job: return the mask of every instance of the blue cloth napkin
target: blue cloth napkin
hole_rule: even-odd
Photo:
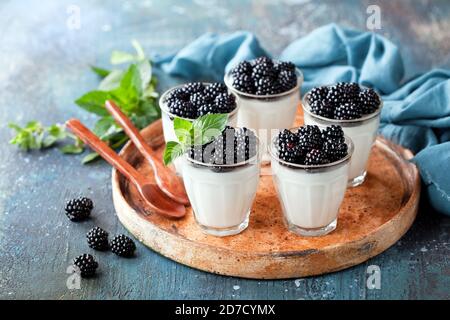
[[[416,155],[413,160],[419,168],[430,203],[437,210],[450,216],[450,70],[433,70],[404,82],[404,67],[402,58],[396,45],[378,34],[347,29],[333,24],[316,29],[308,35],[293,42],[283,50],[278,59],[294,62],[304,73],[305,80],[302,91],[305,92],[315,86],[335,83],[339,81],[356,82],[375,89],[382,95],[384,102],[381,118],[380,134],[414,151]],[[261,46],[253,34],[246,32],[236,32],[228,35],[205,34],[174,55],[156,59],[155,63],[170,75],[180,76],[190,80],[209,80],[222,81],[225,72],[240,61],[265,55],[270,56]]]

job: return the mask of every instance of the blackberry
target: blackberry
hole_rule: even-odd
[[[67,202],[65,207],[65,211],[68,218],[72,221],[76,222],[81,221],[89,217],[90,214],[93,208],[93,203],[91,199],[85,197],[81,197],[79,198],[73,199]]]
[[[204,90],[204,94],[208,96],[215,97],[220,94],[223,93],[227,93],[227,88],[225,84],[221,83],[212,83],[208,85],[207,85]]]
[[[245,93],[254,94],[255,92],[255,87],[252,79],[250,75],[244,74],[242,74],[238,77],[233,79],[232,86],[238,90]]]
[[[276,67],[280,72],[282,71],[286,71],[295,73],[296,65],[291,62],[287,62],[281,61],[277,63]]]
[[[93,256],[89,254],[82,254],[74,259],[73,261],[73,265],[79,270],[81,276],[84,277],[90,277],[94,275],[98,266],[98,264]]]
[[[297,85],[297,77],[295,73],[295,72],[290,71],[286,70],[281,70],[278,75],[278,83],[280,84],[280,88],[279,92],[283,92],[288,91],[293,88]]]
[[[175,100],[169,104],[169,111],[173,114],[184,118],[195,119],[197,116],[197,110],[195,106],[189,101]]]
[[[208,102],[208,97],[206,96],[201,92],[196,92],[191,95],[189,101],[190,99],[191,104],[197,109],[198,109]]]
[[[325,153],[320,150],[316,149],[313,149],[307,153],[305,159],[305,165],[320,165],[324,164],[329,163],[329,160],[327,158]]]
[[[256,95],[267,95],[272,94],[272,84],[273,82],[271,78],[266,77],[264,78],[260,78],[257,80],[256,80],[254,85],[255,87],[255,91]]]
[[[326,99],[327,99],[328,89],[328,87],[324,86],[322,87],[316,87],[311,90],[308,95],[310,104],[312,104],[317,101],[322,101]]]
[[[280,159],[287,162],[294,163],[298,163],[302,161],[301,157],[303,155],[299,146],[299,139],[298,135],[286,129],[278,134],[278,155]]]
[[[357,98],[359,93],[360,89],[359,85],[356,83],[352,83],[340,82],[335,85],[335,86],[340,92],[342,99],[349,99],[349,100]]]
[[[123,257],[130,257],[133,255],[136,248],[135,244],[132,239],[122,234],[121,235],[115,236],[110,243],[111,251],[117,255]]]
[[[332,125],[325,128],[322,132],[322,138],[325,142],[330,140],[334,142],[337,142],[342,143],[345,141],[344,134],[342,127],[336,125]]]
[[[276,77],[276,70],[275,70],[273,61],[269,58],[265,57],[261,57],[256,59],[255,58],[252,73],[252,77],[256,80],[260,79],[261,78],[270,78],[272,79]]]
[[[332,86],[328,88],[326,99],[334,108],[336,108],[342,104],[346,102],[347,102],[344,96],[342,95],[340,90],[338,86]]]
[[[334,111],[334,118],[340,120],[350,120],[359,118],[362,116],[362,112],[358,105],[353,102],[348,102],[338,106]]]
[[[380,104],[380,100],[378,95],[377,94],[373,89],[369,88],[369,89],[362,90],[359,94],[358,98],[359,104],[362,109],[362,113],[365,114],[369,114],[375,112],[378,108]]]
[[[241,61],[232,71],[232,75],[236,77],[240,77],[239,76],[244,74],[249,75],[251,75],[252,71],[252,67],[253,68],[251,63],[247,61]]]
[[[95,227],[91,229],[90,229],[86,235],[87,241],[88,244],[90,248],[92,248],[96,250],[106,250],[108,247],[108,233],[104,230],[99,227]]]
[[[322,141],[320,128],[316,125],[307,125],[299,128],[297,132],[299,139],[298,145],[302,152],[305,154],[313,149],[320,149],[322,145]]]
[[[334,110],[332,106],[328,101],[324,100],[316,100],[311,103],[310,104],[310,111],[315,114],[324,117],[328,118],[332,118],[333,116],[333,110]]]
[[[180,87],[171,91],[167,96],[165,101],[169,104],[177,100],[188,101],[189,101],[190,95],[183,90],[184,89]]]
[[[227,93],[220,93],[220,94],[216,96],[214,102],[217,107],[218,114],[219,113],[228,113],[234,110],[236,106],[236,103],[235,96]]]
[[[198,116],[202,116],[207,114],[211,114],[215,113],[215,106],[213,104],[209,103],[204,105],[198,109]]]
[[[334,140],[326,140],[323,145],[322,150],[326,155],[330,162],[333,162],[339,160],[343,158],[347,155],[348,147],[344,142],[342,142]]]
[[[182,90],[186,93],[190,95],[191,95],[194,93],[201,92],[203,91],[205,87],[204,86],[201,82],[191,82],[193,83],[188,83],[182,87]]]

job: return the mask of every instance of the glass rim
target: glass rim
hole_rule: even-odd
[[[261,154],[262,144],[260,140],[256,134],[255,134],[257,150],[255,155],[252,157],[246,160],[237,163],[229,164],[223,163],[225,164],[214,164],[201,162],[201,161],[190,158],[187,153],[185,155],[184,153],[184,158],[188,161],[197,165],[199,165],[206,168],[234,168],[247,165],[248,164],[256,164],[259,162]],[[235,127],[233,128],[237,128],[239,127]]]
[[[319,119],[325,122],[329,122],[335,124],[342,124],[340,123],[349,124],[356,124],[360,122],[364,122],[373,118],[374,118],[380,114],[384,104],[382,99],[380,95],[375,91],[375,92],[379,99],[380,103],[376,111],[372,113],[363,116],[363,117],[355,119],[346,120],[332,119],[328,118],[312,113],[310,109],[309,96],[310,92],[314,89],[312,89],[305,93],[302,99],[302,109],[311,116],[315,118]],[[370,88],[359,84],[360,88],[368,89]],[[333,85],[328,85],[324,87],[330,87]]]
[[[160,97],[159,100],[159,104],[161,111],[170,116],[175,118],[180,118],[184,120],[193,121],[197,119],[199,118],[190,118],[182,117],[172,113],[168,110],[168,106],[165,100],[169,93],[176,89],[180,88],[186,85],[188,83],[184,83],[170,88],[163,93]],[[222,113],[230,116],[228,117],[234,116],[237,112],[239,108],[238,104],[236,102],[235,104],[235,109],[232,111],[228,113]],[[212,84],[211,82],[201,82],[202,84],[207,85]]]
[[[348,148],[346,156],[336,161],[325,164],[319,165],[305,165],[288,162],[281,159],[279,157],[276,153],[275,143],[278,136],[272,138],[271,142],[267,149],[271,157],[271,158],[284,165],[295,168],[302,169],[321,169],[330,168],[350,161],[354,151],[354,146],[353,142],[350,137],[344,134],[344,138]],[[299,127],[294,127],[289,129],[289,131],[293,132],[293,130],[298,130],[301,126]]]
[[[296,86],[291,89],[287,91],[276,94],[264,95],[259,95],[247,93],[238,90],[232,86],[232,77],[231,73],[233,68],[227,71],[224,77],[224,82],[227,87],[234,93],[240,96],[256,99],[269,99],[283,97],[291,94],[300,89],[303,83],[304,79],[303,74],[300,69],[296,67],[297,82]]]

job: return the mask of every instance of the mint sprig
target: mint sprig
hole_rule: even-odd
[[[116,65],[127,63],[127,67],[123,69],[115,68],[109,70],[92,65],[90,69],[102,79],[97,89],[88,92],[76,99],[75,103],[84,110],[100,117],[94,125],[93,131],[112,148],[119,148],[129,139],[107,111],[104,106],[105,102],[110,99],[116,102],[137,128],[142,129],[160,117],[160,111],[157,99],[159,95],[156,90],[157,80],[152,73],[151,63],[145,56],[143,49],[137,41],[133,39],[132,44],[136,52],[135,54],[119,51],[113,51],[111,57],[111,64]],[[59,138],[56,138],[56,129],[44,128],[38,121],[32,121],[23,128],[15,124],[10,125],[17,133],[10,143],[15,144],[24,150],[49,148],[57,142],[71,136],[62,125],[63,138],[61,131]],[[72,154],[84,152],[84,147],[81,141],[77,140],[71,146],[67,145],[62,148],[63,152]],[[95,153],[89,153],[82,159],[82,163],[88,163],[100,157]],[[51,130],[55,135],[50,134]]]
[[[228,114],[209,114],[200,117],[193,121],[192,122],[181,118],[175,118],[173,122],[174,130],[178,141],[168,141],[164,150],[163,161],[165,165],[169,165],[171,163],[177,158],[181,156],[194,145],[203,145],[209,143],[220,135],[221,135],[226,126],[228,119]]]

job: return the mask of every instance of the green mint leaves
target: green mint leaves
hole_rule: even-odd
[[[119,51],[113,51],[111,57],[111,64],[116,65],[127,63],[129,65],[124,69],[115,68],[110,70],[91,65],[91,70],[101,78],[98,88],[79,97],[75,102],[80,108],[99,117],[93,128],[93,132],[113,148],[119,148],[129,139],[103,106],[108,99],[114,100],[137,127],[142,129],[160,117],[160,111],[157,99],[159,95],[156,90],[157,80],[153,75],[150,61],[146,58],[143,49],[137,41],[133,39],[132,44],[136,52],[135,54]],[[55,125],[45,128],[38,121],[32,121],[23,128],[13,123],[9,126],[16,131],[16,135],[9,143],[17,145],[24,150],[49,148],[57,142],[74,136],[65,131],[65,127],[61,125]],[[61,148],[64,153],[76,154],[85,151],[82,142],[75,138],[75,143]],[[96,153],[90,153],[82,159],[82,163],[87,163],[99,158]]]
[[[82,142],[76,137],[70,133],[67,132],[64,125],[55,124],[45,128],[40,122],[34,121],[30,121],[23,127],[21,127],[16,124],[10,123],[8,126],[16,131],[16,135],[10,140],[10,144],[15,144],[25,151],[42,149],[51,147],[55,144],[69,138],[73,140],[73,144],[67,144],[61,147],[60,146],[60,151],[67,154],[78,154],[84,151]]]
[[[209,114],[200,117],[192,122],[181,118],[175,118],[173,122],[174,130],[178,140],[178,142],[172,141],[167,142],[164,152],[163,159],[164,164],[167,165],[173,162],[177,158],[184,154],[191,146],[198,145],[203,145],[209,143],[221,134],[225,128],[228,120],[228,114]]]

